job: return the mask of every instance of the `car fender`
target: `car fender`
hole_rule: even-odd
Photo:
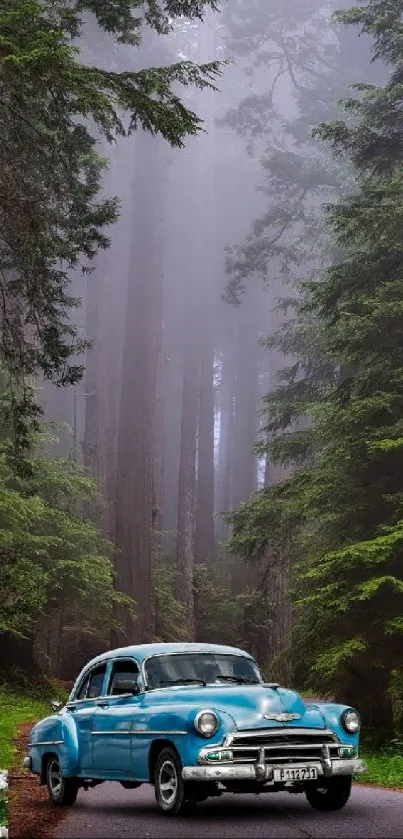
[[[76,725],[71,715],[66,711],[50,716],[42,720],[32,728],[29,737],[29,752],[32,762],[32,771],[43,776],[43,761],[47,754],[56,754],[59,759],[63,775],[67,777],[73,777],[78,774],[79,764],[79,749]]]
[[[197,732],[194,723],[197,714],[202,710],[207,709],[205,705],[193,706],[179,704],[165,712],[160,708],[155,712],[152,707],[147,708],[147,723],[133,728],[133,742],[135,751],[134,760],[136,767],[136,775],[140,781],[151,780],[150,766],[159,750],[157,743],[161,743],[161,749],[164,745],[171,744],[175,748],[184,766],[197,765],[200,750],[207,745],[220,745],[228,733],[236,729],[235,721],[227,712],[209,705],[208,709],[216,712],[219,719],[219,728],[212,738],[205,738]]]
[[[327,728],[335,733],[338,737],[341,743],[352,744],[358,749],[359,743],[360,733],[359,731],[354,734],[348,733],[344,728],[341,722],[343,712],[350,710],[356,710],[351,706],[333,703],[318,703],[315,705],[322,714],[326,723]]]

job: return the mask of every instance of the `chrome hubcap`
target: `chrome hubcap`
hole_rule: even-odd
[[[57,798],[60,792],[62,780],[60,769],[59,765],[57,761],[52,761],[49,767],[49,772],[48,776],[49,780],[49,784],[51,791],[53,797]]]
[[[160,768],[158,780],[162,803],[167,809],[175,802],[178,786],[178,780],[176,768],[171,760],[165,760]]]

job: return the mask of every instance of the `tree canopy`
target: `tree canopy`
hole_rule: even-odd
[[[309,680],[312,687],[361,704],[367,720],[390,720],[401,679],[400,651],[403,627],[402,518],[402,428],[403,368],[401,323],[403,255],[401,241],[402,208],[401,109],[401,2],[370,2],[336,16],[335,22],[356,26],[374,38],[373,56],[391,65],[391,76],[384,86],[359,83],[344,102],[345,118],[318,126],[316,138],[329,144],[337,161],[350,168],[352,175],[340,199],[329,204],[326,221],[332,238],[331,260],[321,276],[302,282],[295,320],[290,325],[288,346],[302,348],[313,324],[317,338],[306,343],[307,354],[297,377],[285,369],[281,387],[268,401],[269,451],[276,460],[294,464],[293,474],[279,485],[267,489],[233,515],[234,533],[232,547],[251,561],[278,550],[293,557],[297,674]]]
[[[77,302],[71,294],[71,279],[73,271],[88,270],[95,253],[108,245],[107,231],[118,214],[118,201],[100,196],[102,172],[106,164],[97,151],[95,133],[109,141],[139,129],[163,136],[172,146],[181,146],[186,136],[197,134],[202,124],[196,114],[185,107],[177,92],[178,86],[212,87],[220,66],[216,63],[199,67],[186,61],[169,66],[118,72],[103,69],[82,60],[83,26],[88,15],[95,15],[100,31],[104,30],[120,43],[139,45],[144,25],[161,34],[168,32],[175,18],[183,15],[200,18],[207,7],[215,8],[214,0],[170,0],[163,2],[132,0],[71,0],[6,0],[0,11],[0,277],[1,353],[11,375],[20,379],[40,372],[62,385],[76,381],[82,374],[82,367],[70,359],[86,347],[68,315]]]
[[[0,591],[0,634],[16,639],[31,639],[45,613],[48,622],[58,614],[58,622],[73,623],[80,608],[80,630],[102,635],[115,621],[115,609],[118,604],[133,608],[129,601],[115,590],[111,546],[104,540],[97,524],[95,512],[100,502],[96,483],[88,477],[73,456],[62,458],[50,458],[45,447],[50,438],[49,431],[42,427],[41,435],[35,434],[32,444],[30,477],[17,478],[8,457],[8,443],[2,443],[0,454]]]

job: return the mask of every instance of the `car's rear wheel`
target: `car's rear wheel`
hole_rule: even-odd
[[[179,758],[174,749],[168,748],[164,748],[159,755],[156,762],[154,773],[154,782],[156,802],[164,814],[172,816],[189,813],[194,809],[197,804],[197,800],[192,794],[191,785],[184,783],[182,776],[182,766]]]
[[[349,799],[351,791],[352,781],[352,777],[340,777],[338,778],[331,778],[320,780],[317,784],[311,785],[306,788],[306,796],[308,801],[313,808],[320,811],[334,811],[342,809],[347,803]]]
[[[78,790],[78,782],[76,778],[65,778],[62,774],[59,759],[55,756],[51,756],[48,760],[46,770],[46,780],[49,797],[53,805],[60,806],[72,806],[75,802]]]

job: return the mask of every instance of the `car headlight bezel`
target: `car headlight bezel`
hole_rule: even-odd
[[[194,726],[198,734],[206,739],[213,737],[216,733],[219,727],[219,720],[218,716],[214,710],[208,709],[204,709],[198,712],[194,720]],[[214,724],[212,728],[203,731],[203,718],[207,715],[214,719]]]
[[[341,724],[344,729],[349,735],[353,735],[359,733],[361,726],[361,721],[359,713],[353,708],[348,708],[342,713],[341,720]],[[352,728],[349,725],[349,718],[353,718],[351,717],[355,718],[355,723]]]

